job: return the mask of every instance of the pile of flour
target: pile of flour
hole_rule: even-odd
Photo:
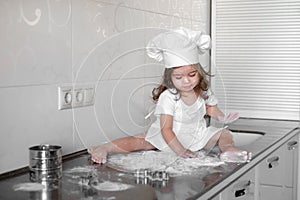
[[[131,185],[118,182],[105,181],[101,183],[96,184],[98,185],[93,185],[93,189],[94,188],[98,190],[105,191],[121,191],[126,190],[134,187]]]
[[[13,186],[13,189],[16,191],[40,191],[46,188],[45,187],[45,186],[40,183],[28,182],[26,183],[20,183],[16,185]]]
[[[198,158],[183,158],[178,156],[172,152],[145,151],[140,151],[142,152],[137,152],[125,154],[118,154],[110,155],[108,159],[108,165],[113,168],[126,171],[131,172],[142,169],[149,169],[153,171],[165,171],[174,176],[186,174],[190,174],[201,167],[206,166],[219,166],[225,163],[216,157],[205,156],[204,152],[200,151]]]

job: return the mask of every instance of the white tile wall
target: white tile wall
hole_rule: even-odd
[[[0,109],[1,110],[0,119],[1,124],[0,128],[1,132],[0,149],[0,165],[3,172],[28,165],[28,147],[32,145],[47,143],[54,144],[60,144],[64,146],[64,152],[66,153],[71,152],[73,148],[72,139],[72,113],[69,111],[58,111],[56,97],[57,89],[57,85],[39,85],[35,86],[2,87],[0,90],[0,96],[1,100]]]
[[[0,5],[1,20],[0,21],[1,32],[0,43],[0,62],[1,66],[0,71],[0,87],[32,85],[51,84],[62,82],[71,81],[71,17],[64,12],[70,12],[68,2],[62,1],[59,6],[52,6],[51,2],[48,6],[46,1],[35,1],[31,0],[26,2],[14,0],[13,1],[1,0]]]
[[[162,66],[145,57],[144,46],[150,38],[167,28],[182,26],[208,32],[208,9],[209,5],[207,0],[179,0],[175,1],[155,0],[151,1],[145,0],[138,1],[134,0],[61,0],[57,1],[39,0],[0,0],[0,7],[0,115],[0,173],[20,168],[28,165],[28,147],[35,144],[48,143],[62,145],[64,154],[84,149],[92,145],[96,145],[118,137],[137,134],[146,130],[151,121],[143,118],[151,109],[150,93],[153,86],[159,82],[162,71]],[[57,106],[57,87],[70,84],[87,84],[96,85],[95,106],[58,111]]]

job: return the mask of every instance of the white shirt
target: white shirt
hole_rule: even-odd
[[[206,113],[206,105],[217,105],[217,100],[214,96],[209,90],[207,93],[208,97],[209,98],[205,100],[199,96],[193,105],[187,105],[180,99],[178,95],[174,94],[174,90],[165,90],[160,96],[157,103],[154,114],[155,114],[156,118],[154,122],[150,127],[147,133],[145,140],[149,142],[158,149],[164,151],[172,151],[168,145],[165,141],[163,137],[161,132],[160,121],[160,114],[167,114],[173,116],[173,131],[180,142],[184,147],[193,151],[197,151],[203,148],[212,136],[216,133],[222,129],[217,128],[213,127],[206,127],[206,122],[204,116]]]

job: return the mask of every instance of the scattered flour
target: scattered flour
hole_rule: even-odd
[[[129,189],[133,187],[132,185],[125,184],[117,182],[105,181],[106,182],[99,183],[95,185],[91,186],[94,188],[98,190],[105,191],[121,191]]]
[[[66,170],[65,173],[71,175],[70,177],[75,180],[76,183],[85,187],[91,188],[89,187],[91,187],[97,190],[106,191],[121,191],[126,190],[133,187],[132,185],[124,184],[120,182],[113,182],[109,181],[99,182],[98,177],[97,169],[92,166],[79,166],[81,167],[76,167]]]
[[[95,168],[90,166],[85,166],[81,167],[82,166],[78,167],[75,167],[65,171],[65,173],[89,173],[95,171]]]
[[[183,158],[178,156],[172,152],[145,151],[140,152],[136,152],[127,154],[119,154],[111,155],[108,159],[108,165],[112,167],[112,168],[121,169],[125,171],[132,172],[136,170],[143,169],[149,169],[153,171],[159,170],[163,170],[168,172],[172,175],[190,174],[201,167],[206,166],[219,166],[225,163],[216,157],[205,156],[204,152],[199,151],[199,158]]]
[[[92,176],[97,176],[97,170],[92,166],[80,166],[76,167],[69,169],[65,171],[64,170],[64,174],[68,176],[69,177],[74,178],[78,178]]]
[[[13,186],[13,189],[16,191],[39,191],[45,189],[45,186],[43,184],[39,183],[33,183],[29,182],[27,183],[21,183]]]
[[[98,173],[96,168],[92,166],[79,166],[72,168],[65,171],[64,174],[68,177],[73,178],[68,180],[69,182],[78,183],[78,184],[83,186],[90,187],[91,184],[99,182],[98,181]]]

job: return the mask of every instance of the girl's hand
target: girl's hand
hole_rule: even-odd
[[[198,156],[198,154],[189,150],[190,149],[186,149],[184,152],[180,153],[180,156],[184,158],[197,158]]]
[[[223,116],[219,116],[218,119],[219,121],[225,124],[229,124],[235,121],[239,118],[239,113],[237,112],[232,112],[228,113]]]

